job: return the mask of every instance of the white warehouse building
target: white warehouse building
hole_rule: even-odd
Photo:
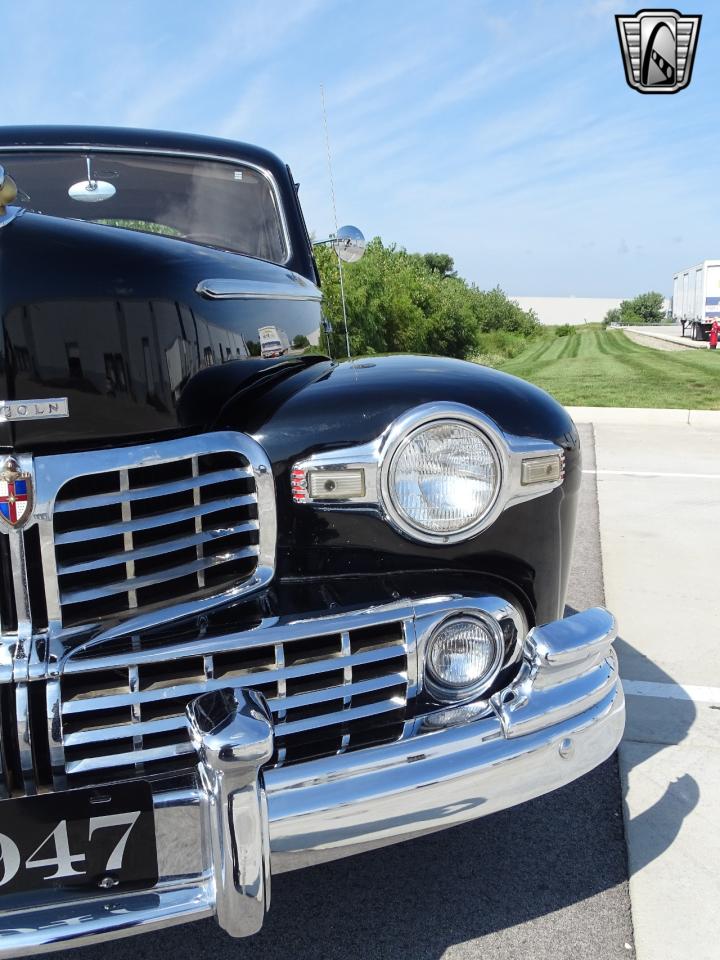
[[[624,298],[556,297],[511,296],[510,299],[515,300],[523,310],[532,309],[537,315],[541,323],[547,325],[558,325],[562,324],[581,325],[585,323],[601,323],[609,309],[618,307]]]

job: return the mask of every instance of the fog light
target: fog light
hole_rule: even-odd
[[[474,616],[458,616],[443,622],[431,637],[428,644],[426,658],[426,685],[430,693],[440,701],[451,702],[467,699],[478,694],[489,687],[501,667],[504,646],[501,630],[497,623]]]

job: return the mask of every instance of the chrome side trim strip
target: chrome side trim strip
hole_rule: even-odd
[[[323,296],[321,290],[299,274],[288,271],[286,273],[287,283],[253,280],[225,279],[208,279],[200,282],[196,288],[196,292],[205,299],[220,300],[226,299],[237,300],[275,300],[320,302]]]

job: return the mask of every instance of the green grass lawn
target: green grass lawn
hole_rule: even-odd
[[[621,330],[605,330],[599,327],[578,327],[578,333],[563,337],[548,334],[531,342],[527,349],[514,358],[498,364],[498,368],[530,381],[548,391],[563,404],[586,406],[647,407],[698,409],[720,409],[720,350],[663,351],[633,343]]]

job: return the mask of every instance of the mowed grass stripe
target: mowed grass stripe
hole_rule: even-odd
[[[720,409],[720,351],[698,351],[676,352],[662,351],[633,342],[620,330],[610,330],[590,326],[578,328],[578,332],[566,337],[545,336],[541,344],[533,342],[526,351],[502,364],[500,369],[535,383],[555,396],[561,402],[568,405],[646,407],[663,407],[685,409]]]

